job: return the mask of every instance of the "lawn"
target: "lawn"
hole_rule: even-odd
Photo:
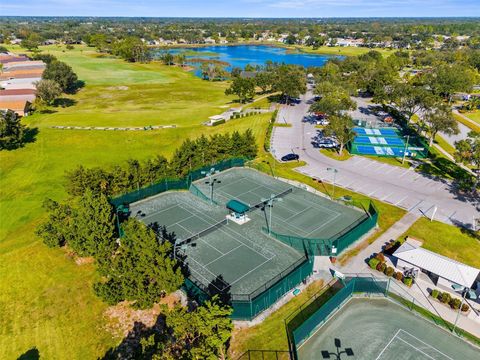
[[[480,252],[480,235],[470,231],[436,221],[431,221],[426,218],[419,218],[399,239],[409,236],[423,241],[422,247],[432,251],[480,269],[480,259],[478,255]]]
[[[479,124],[479,125],[475,125],[477,124],[470,122],[472,121],[468,121],[461,116],[457,114],[453,113],[453,115],[456,120],[469,128],[474,131],[480,132],[480,123],[479,123],[480,117],[480,113],[478,112],[474,113],[462,114]]]
[[[78,102],[70,108],[60,109],[55,114],[37,114],[24,119],[25,123],[39,131],[35,141],[20,149],[0,152],[0,211],[2,215],[0,227],[0,346],[2,359],[14,359],[35,346],[43,359],[94,359],[103,355],[106,349],[120,341],[105,330],[105,305],[94,296],[90,286],[95,279],[93,265],[78,265],[62,250],[48,249],[34,234],[34,229],[44,216],[41,205],[46,196],[63,201],[66,197],[63,186],[65,172],[80,164],[87,167],[107,166],[133,158],[142,160],[160,154],[170,157],[177,146],[186,138],[236,130],[243,131],[250,127],[262,142],[271,114],[255,115],[214,127],[200,125],[205,119],[202,113],[215,114],[220,104],[227,104],[229,99],[222,94],[225,84],[204,82],[178,68],[172,68],[156,64],[148,65],[135,65],[108,58],[96,58],[94,53],[84,47],[84,51],[58,52],[58,57],[70,63],[87,85],[74,97]],[[68,113],[74,118],[76,125],[123,123],[156,123],[147,116],[154,113],[146,109],[147,103],[141,94],[143,84],[148,92],[152,86],[157,90],[148,96],[161,102],[175,88],[175,96],[168,97],[165,113],[178,120],[180,128],[137,132],[65,130],[50,129],[50,125],[62,121]],[[123,101],[130,111],[119,111],[110,119],[112,109],[105,103],[95,107],[93,98],[109,87],[118,85],[138,88],[129,101],[115,95],[112,100],[119,106]],[[105,75],[112,83],[90,85],[89,80],[100,79]],[[144,77],[144,84],[133,79],[136,71]],[[198,110],[185,109],[186,104],[198,105]],[[117,65],[123,75],[117,78],[115,74]],[[125,82],[119,81],[128,72],[132,78],[124,77]]]
[[[330,55],[351,56],[356,56],[364,54],[372,50],[378,51],[385,56],[391,55],[394,51],[389,49],[372,48],[358,47],[336,47],[322,46],[316,49],[312,49],[311,47],[300,45],[287,46],[292,51],[298,51],[307,53],[320,54]]]
[[[235,359],[249,349],[272,350],[288,350],[288,341],[284,322],[286,318],[296,310],[322,288],[324,282],[320,280],[311,284],[297,296],[272,314],[264,321],[260,324],[249,328],[236,329],[233,334],[231,345],[229,352],[232,358]]]
[[[466,116],[470,119],[474,121],[478,124],[480,125],[480,111],[477,110],[477,111],[469,113],[463,114]]]

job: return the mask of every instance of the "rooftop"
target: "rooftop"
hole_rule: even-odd
[[[480,270],[441,255],[420,247],[416,242],[408,240],[394,252],[394,256],[413,265],[425,270],[429,271],[457,284],[470,288],[477,278],[480,272]]]

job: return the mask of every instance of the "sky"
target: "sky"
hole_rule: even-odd
[[[63,0],[62,0],[0,0],[0,15],[33,16],[117,16],[178,17],[431,17],[480,16],[480,0]]]

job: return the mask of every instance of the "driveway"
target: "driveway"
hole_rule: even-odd
[[[279,112],[277,121],[289,123],[293,127],[274,127],[271,147],[274,151],[274,155],[278,160],[287,153],[294,152],[300,154],[300,158],[308,164],[295,170],[306,175],[332,184],[334,180],[333,173],[326,168],[334,168],[338,170],[335,179],[335,183],[340,186],[369,196],[405,209],[417,215],[421,215],[450,224],[469,228],[473,228],[473,218],[479,218],[478,200],[464,197],[449,181],[418,173],[411,169],[406,169],[382,163],[356,155],[345,161],[338,161],[323,155],[311,145],[311,138],[317,130],[314,125],[302,121],[310,106],[307,102],[314,96],[310,89],[301,99],[301,103],[293,106],[282,106]]]

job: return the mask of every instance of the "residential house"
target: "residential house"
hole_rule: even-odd
[[[18,116],[26,116],[28,115],[31,108],[31,103],[28,101],[23,100],[19,101],[5,101],[2,99],[0,99],[0,110],[11,110],[15,112]]]

